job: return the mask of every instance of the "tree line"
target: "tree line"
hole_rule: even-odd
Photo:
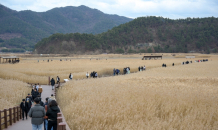
[[[157,45],[152,48],[148,48],[145,50],[140,50],[140,46],[137,52],[146,52],[150,51],[161,52],[172,52],[170,53],[179,52],[188,52],[193,50],[202,51],[209,53],[211,50],[215,51],[218,46],[218,18],[213,17],[203,18],[190,18],[173,20],[168,18],[159,17],[151,16],[146,17],[141,17],[134,20],[128,23],[120,25],[111,29],[106,32],[96,35],[83,33],[83,34],[78,33],[62,34],[60,33],[54,34],[47,38],[45,38],[38,42],[35,46],[36,50],[40,46],[53,45],[48,43],[56,42],[69,41],[74,41],[78,45],[84,46],[86,50],[94,51],[98,49],[105,50],[111,50],[111,52],[117,52],[121,53],[126,52],[135,52],[126,46],[136,46],[137,43],[157,43]],[[113,50],[114,46],[119,49]]]

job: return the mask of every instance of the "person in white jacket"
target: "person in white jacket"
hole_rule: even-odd
[[[87,79],[89,77],[89,73],[87,71],[86,75]]]

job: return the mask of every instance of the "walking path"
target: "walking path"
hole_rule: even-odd
[[[12,124],[12,126],[10,126],[6,129],[4,130],[32,130],[31,118],[29,116],[27,120],[26,119],[22,120],[22,119],[18,122]],[[54,90],[52,90],[51,86],[45,85],[41,85],[43,89],[43,91],[41,97],[43,102],[45,102],[45,98],[48,97],[50,97],[52,93],[53,94],[54,94]],[[43,129],[44,130],[44,126]]]

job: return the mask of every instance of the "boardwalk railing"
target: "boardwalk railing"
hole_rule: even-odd
[[[63,113],[58,113],[57,116],[57,123],[58,127],[57,125],[57,130],[66,130],[66,127],[67,123],[63,122],[63,118],[64,118],[62,114]],[[54,93],[55,99],[56,97],[56,88],[53,90],[55,90]]]
[[[0,121],[1,127],[0,125],[0,130],[2,130],[2,125],[4,129],[5,128],[9,128],[7,127],[13,124],[11,123],[17,123],[15,122],[20,120],[18,119],[21,119],[22,114],[21,114],[22,112],[19,106],[17,106],[12,108],[1,110],[0,111]],[[3,119],[3,123],[2,121]]]

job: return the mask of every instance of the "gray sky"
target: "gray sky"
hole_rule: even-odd
[[[2,4],[14,10],[20,11],[23,10],[30,10],[38,12],[43,12],[51,9],[56,7],[75,6],[85,5],[86,6],[97,9],[105,13],[110,14],[115,14],[132,18],[140,17],[145,16],[161,16],[174,19],[190,17],[212,17],[210,16],[218,17],[218,0],[0,0],[0,4]]]

